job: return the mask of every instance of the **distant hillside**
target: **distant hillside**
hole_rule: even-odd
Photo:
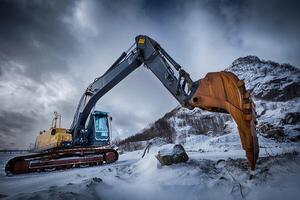
[[[169,143],[173,142],[176,135],[175,132],[176,132],[173,126],[172,127],[168,120],[169,119],[171,115],[172,117],[176,111],[175,110],[175,109],[167,113],[161,118],[156,121],[148,127],[142,130],[134,135],[127,138],[121,141],[120,141],[118,145],[122,145],[126,143],[133,142],[149,140],[158,137],[165,138]]]

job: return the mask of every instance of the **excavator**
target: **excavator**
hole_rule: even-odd
[[[93,110],[98,100],[137,68],[143,66],[150,70],[159,80],[162,84],[180,104],[183,107],[190,109],[198,108],[212,112],[229,113],[237,125],[242,147],[245,151],[249,169],[254,171],[259,152],[258,140],[256,133],[256,118],[255,105],[252,100],[250,92],[246,90],[244,81],[239,79],[235,74],[226,71],[214,72],[209,73],[203,78],[194,82],[188,73],[153,39],[145,35],[138,35],[135,39],[134,44],[113,63],[103,75],[95,79],[86,89],[79,102],[70,128],[66,129],[52,125],[47,135],[57,136],[55,145],[51,145],[49,141],[36,144],[40,151],[34,154],[16,157],[8,161],[5,169],[7,173],[17,174],[50,170],[64,169],[85,166],[92,166],[112,163],[118,160],[118,152],[110,145],[110,134],[108,134],[110,119],[108,113]],[[40,133],[40,140],[43,141],[42,137],[48,132]],[[58,115],[57,114],[54,120],[57,121]]]

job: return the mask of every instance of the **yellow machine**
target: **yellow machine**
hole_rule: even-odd
[[[72,136],[69,132],[68,134],[66,128],[61,128],[61,115],[60,115],[56,112],[54,112],[54,119],[53,117],[51,128],[47,131],[41,131],[39,136],[36,138],[35,147],[34,151],[38,152],[50,149],[56,148],[67,147],[71,147],[72,145]]]

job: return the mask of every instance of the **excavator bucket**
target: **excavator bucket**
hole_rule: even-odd
[[[204,78],[199,80],[199,85],[196,91],[191,99],[189,103],[190,106],[199,108],[214,112],[219,112],[230,113],[232,117],[237,124],[241,142],[242,146],[246,153],[246,156],[248,160],[248,165],[251,170],[255,169],[256,162],[258,158],[259,151],[258,140],[256,134],[256,119],[255,106],[251,98],[250,92],[246,91],[244,81],[240,80],[237,76],[230,72],[220,71],[222,72],[216,72],[208,73]]]

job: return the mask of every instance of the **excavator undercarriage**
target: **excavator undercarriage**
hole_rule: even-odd
[[[50,171],[57,170],[74,168],[92,166],[107,164],[112,163],[118,160],[118,155],[117,151],[108,147],[83,147],[79,148],[59,149],[54,149],[41,153],[34,154],[23,156],[16,157],[8,161],[4,170],[8,173],[15,174],[20,174],[34,172]]]

